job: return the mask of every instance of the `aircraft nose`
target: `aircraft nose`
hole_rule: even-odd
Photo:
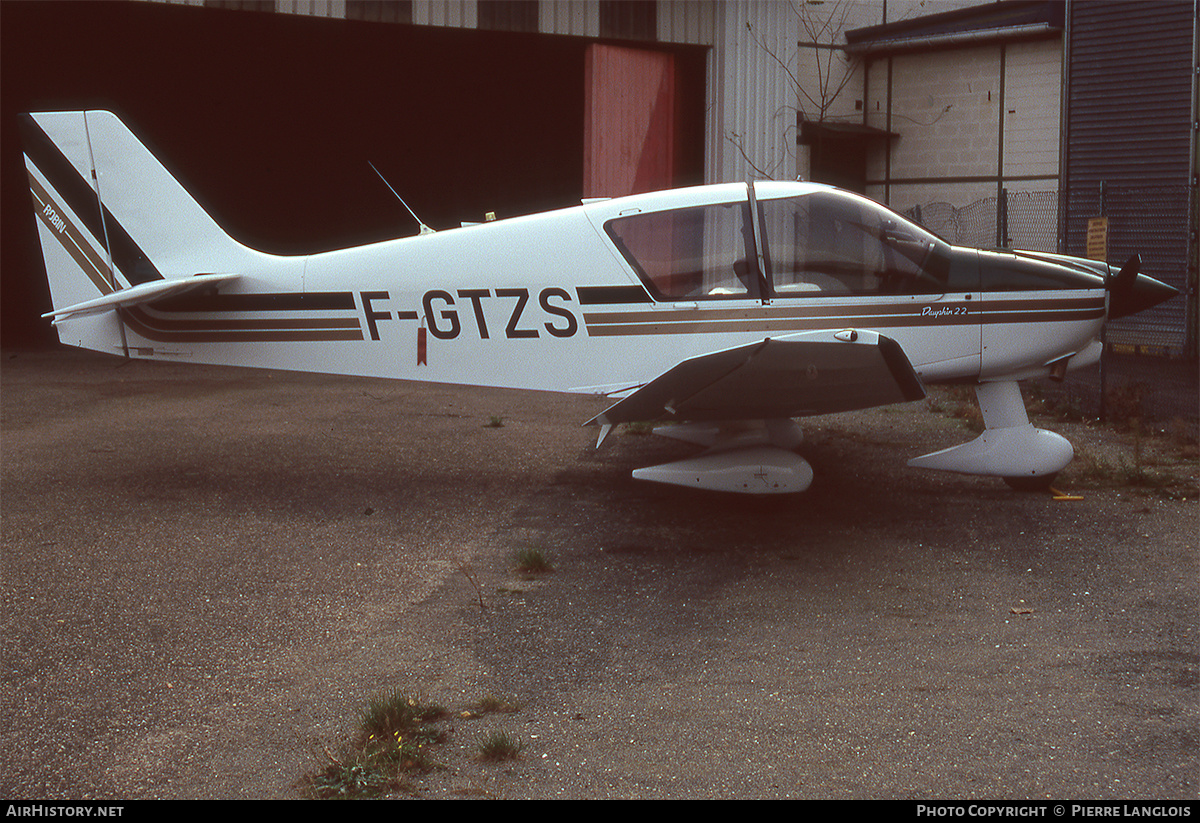
[[[1163,302],[1178,294],[1177,289],[1139,272],[1140,264],[1140,255],[1135,255],[1125,265],[1110,283],[1109,312],[1108,316],[1110,320],[1134,314]]]

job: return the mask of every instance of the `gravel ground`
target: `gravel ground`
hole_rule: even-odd
[[[75,352],[5,352],[2,367],[3,654],[0,795],[21,799],[288,798],[353,735],[359,710],[372,697],[397,686],[458,711],[492,694],[520,710],[444,721],[447,739],[433,754],[445,768],[411,778],[416,797],[579,798],[1198,798],[1198,640],[1196,459],[1177,442],[1049,423],[1075,443],[1078,457],[1057,485],[1077,499],[1014,493],[998,481],[906,469],[907,458],[970,438],[961,421],[921,403],[812,421],[802,450],[818,471],[813,488],[799,496],[759,501],[633,482],[632,468],[688,454],[686,445],[626,432],[594,452],[594,431],[578,427],[604,404],[590,398],[119,361]],[[519,760],[493,765],[475,757],[479,739],[501,729],[525,744]],[[532,577],[513,570],[519,546],[538,546],[552,556],[554,571]],[[1131,471],[1149,465],[1172,479],[1156,488],[1128,486]]]

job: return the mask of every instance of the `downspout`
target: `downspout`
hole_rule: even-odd
[[[1005,248],[1008,244],[1007,193],[1004,178],[1004,161],[1005,145],[1004,140],[1006,117],[1006,71],[1007,45],[1001,42],[999,60],[998,127],[997,182],[997,227],[996,248]]]
[[[1200,148],[1197,141],[1200,130],[1200,0],[1193,0],[1193,55],[1191,85],[1192,89],[1190,122],[1189,187],[1189,212],[1187,304],[1185,314],[1187,326],[1185,334],[1185,354],[1194,358],[1200,353],[1200,298],[1200,229],[1197,224],[1200,219]]]
[[[1071,23],[1073,0],[1066,0],[1062,46],[1062,62],[1060,88],[1060,143],[1058,201],[1057,249],[1060,254],[1066,254],[1067,242],[1068,198],[1067,199],[1069,148],[1069,98],[1071,37],[1072,27]]]

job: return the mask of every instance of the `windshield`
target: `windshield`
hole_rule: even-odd
[[[819,191],[793,198],[759,201],[761,221],[774,293],[779,296],[928,294],[946,292],[949,263],[949,247],[935,235],[869,199],[840,192]]]

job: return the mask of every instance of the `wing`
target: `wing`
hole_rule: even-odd
[[[922,385],[899,343],[872,332],[846,330],[803,333],[765,340],[684,360],[588,422],[605,426],[624,422],[665,420],[690,421],[793,418],[851,410],[921,399],[926,395]]]

